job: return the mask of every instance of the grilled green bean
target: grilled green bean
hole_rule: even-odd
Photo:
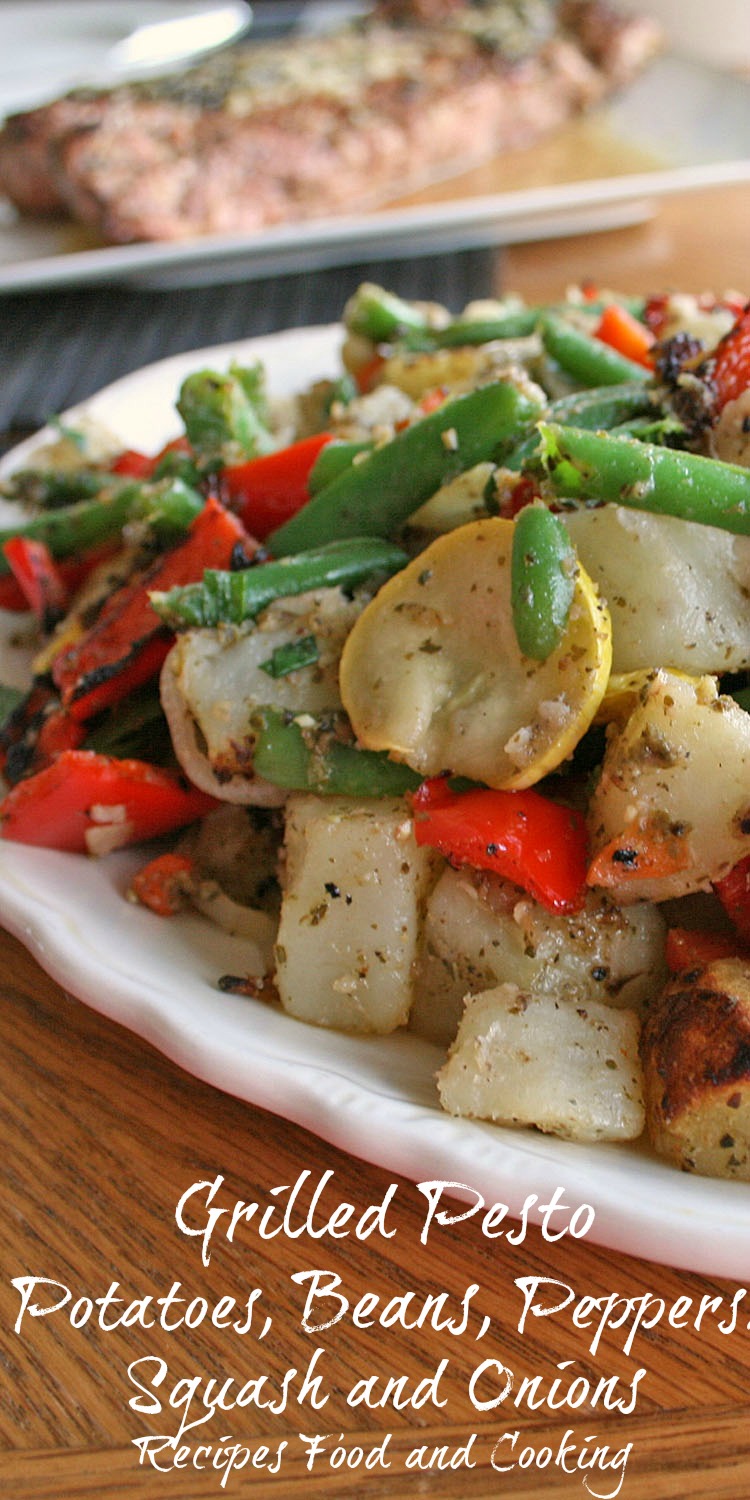
[[[261,366],[245,368],[233,363],[226,374],[210,370],[195,371],[183,383],[176,403],[192,447],[201,466],[213,465],[218,467],[273,450],[276,444],[267,426],[268,413]]]
[[[376,343],[390,342],[398,338],[408,329],[423,329],[427,327],[427,319],[425,313],[414,305],[373,283],[366,282],[361,284],[345,306],[343,320],[345,327],[352,333],[360,335]]]
[[[423,502],[430,498],[445,483],[478,463],[500,455],[532,423],[540,408],[509,381],[498,381],[456,397],[373,450],[362,462],[356,463],[314,496],[294,517],[270,535],[267,546],[277,556],[322,544],[334,537],[365,535],[386,537],[393,534]]]
[[[114,476],[106,470],[87,467],[72,469],[50,469],[29,467],[18,470],[0,485],[0,494],[6,499],[44,509],[53,509],[66,507],[81,500],[92,499],[114,483]]]
[[[565,632],[575,589],[576,555],[565,526],[546,506],[534,504],[522,509],[515,522],[511,562],[511,596],[513,620],[517,641],[522,653],[534,660],[545,661],[557,647]]]
[[[312,589],[326,587],[352,587],[375,574],[390,574],[404,566],[408,558],[400,549],[377,538],[350,538],[318,549],[260,564],[235,572],[205,570],[202,581],[151,594],[152,607],[171,628],[214,627],[222,623],[239,624],[255,618],[276,599],[300,594]]]
[[[666,514],[744,535],[750,534],[750,470],[706,457],[624,437],[619,437],[541,422],[539,426],[540,441],[536,458],[527,466],[540,473],[554,494],[574,500],[614,503],[654,513]]]
[[[346,795],[356,797],[400,796],[417,788],[422,778],[405,765],[392,761],[382,752],[363,750],[337,737],[335,724],[314,724],[310,727],[305,716],[302,723],[292,714],[265,707],[255,711],[250,721],[255,740],[253,754],[254,771],[274,784],[292,790],[309,790],[321,795]]]
[[[311,496],[317,493],[348,469],[360,453],[366,453],[372,450],[374,443],[368,440],[360,441],[334,440],[324,445],[318,455],[308,478],[308,490]]]
[[[566,395],[550,403],[545,414],[545,420],[564,425],[573,425],[580,428],[606,430],[642,415],[654,414],[654,406],[650,392],[639,382],[626,382],[618,385],[606,385]],[[532,431],[503,459],[503,467],[515,471],[520,471],[538,448],[537,432]]]
[[[185,531],[204,503],[204,498],[177,479],[156,485],[127,482],[113,487],[97,499],[83,500],[61,509],[46,512],[30,519],[21,526],[0,529],[0,550],[6,541],[17,536],[43,541],[54,557],[60,558],[88,551],[120,535],[125,525],[135,519],[144,520],[161,541],[170,541]],[[0,551],[0,575],[8,572],[8,565]]]
[[[620,354],[602,341],[588,335],[560,316],[547,313],[540,321],[541,336],[546,351],[566,372],[582,385],[587,387],[618,384],[632,381],[643,383],[653,379],[652,374],[644,367]]]

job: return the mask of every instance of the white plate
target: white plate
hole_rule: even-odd
[[[243,944],[187,914],[165,922],[122,899],[129,875],[139,858],[130,851],[98,861],[0,842],[0,920],[32,951],[47,972],[87,1004],[138,1033],[187,1070],[222,1089],[286,1117],[349,1152],[418,1181],[437,1179],[466,1184],[483,1194],[488,1203],[503,1202],[518,1212],[532,1192],[543,1202],[560,1186],[571,1208],[587,1202],[597,1211],[591,1239],[632,1254],[705,1273],[745,1279],[750,1271],[750,1187],[683,1175],[637,1147],[583,1146],[448,1117],[438,1108],[433,1078],[442,1057],[438,1050],[407,1035],[365,1040],[307,1026],[259,1003],[217,991],[219,974],[243,971]],[[203,364],[258,357],[267,362],[272,390],[283,394],[337,370],[339,329],[310,329],[176,357],[124,378],[85,405],[129,444],[154,449],[178,430],[172,403],[183,374]],[[2,464],[3,473],[30,451],[28,443]]]
[[[20,219],[10,205],[0,199],[0,293],[77,284],[124,282],[145,286],[189,285],[309,270],[376,256],[383,259],[605,230],[641,221],[652,212],[654,199],[664,194],[750,179],[750,79],[714,71],[682,58],[664,57],[618,99],[528,150],[511,152],[478,168],[365,214],[311,221],[251,235],[211,237],[175,243],[102,246],[81,228],[65,223]]]
[[[91,84],[113,83],[157,67],[168,68],[237,38],[251,22],[251,10],[242,0],[110,0],[105,4],[97,0],[23,0],[19,3],[0,4],[0,115],[36,106],[76,86]]]

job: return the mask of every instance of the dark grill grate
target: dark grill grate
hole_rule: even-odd
[[[0,433],[38,428],[48,417],[84,399],[112,381],[154,360],[195,348],[286,328],[336,321],[346,299],[362,280],[379,281],[405,297],[439,301],[456,311],[473,297],[491,294],[496,253],[482,248],[421,258],[336,267],[304,276],[289,276],[216,286],[162,291],[114,287],[27,294],[7,299],[4,306],[0,387]]]

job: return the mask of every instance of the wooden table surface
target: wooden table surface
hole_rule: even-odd
[[[0,1494],[11,1500],[81,1500],[85,1497],[331,1496],[529,1496],[624,1495],[636,1500],[744,1500],[750,1492],[750,1346],[743,1316],[731,1336],[718,1330],[739,1287],[625,1257],[584,1240],[549,1245],[533,1227],[521,1246],[486,1239],[472,1219],[420,1245],[423,1202],[414,1185],[400,1181],[382,1223],[396,1234],[261,1237],[243,1221],[230,1244],[219,1220],[204,1267],[201,1238],[178,1229],[175,1206],[193,1184],[224,1178],[213,1206],[274,1202],[268,1194],[309,1168],[313,1186],[328,1172],[329,1205],[349,1201],[358,1212],[382,1202],[393,1179],[287,1123],[194,1080],[143,1042],[83,1006],[50,981],[17,941],[0,933],[2,989],[2,1122]],[[504,258],[504,281],[536,300],[583,276],[626,289],[747,287],[748,189],[737,187],[670,199],[642,226],[568,241],[514,247]],[[610,1328],[592,1350],[592,1333],[563,1315],[532,1319],[519,1331],[522,1297],[516,1277],[556,1278],[582,1297],[658,1295],[670,1309],[682,1298],[709,1299],[702,1328],[670,1326],[665,1318],[624,1352],[625,1332]],[[328,1329],[301,1327],[307,1286],[291,1278],[305,1269],[332,1272],[350,1310]],[[415,1329],[376,1322],[388,1302],[411,1291],[412,1321],[428,1293],[446,1293],[442,1312]],[[539,1379],[537,1404],[486,1406],[504,1389],[501,1368]],[[61,1307],[44,1318],[27,1315],[15,1333],[21,1297],[10,1278],[48,1277],[29,1297],[31,1305]],[[174,1288],[164,1321],[187,1311],[194,1328],[145,1327],[156,1302]],[[136,1441],[182,1427],[180,1446],[144,1454]],[[206,1222],[205,1189],[192,1197],[183,1222],[197,1230]],[[129,1304],[128,1326],[97,1327],[98,1303],[118,1283],[101,1317],[112,1324]],[[344,1305],[331,1297],[317,1302],[310,1321],[319,1324]],[[608,1405],[589,1398],[601,1380],[610,1381]],[[469,1378],[486,1359],[491,1362],[470,1399]],[[322,1438],[313,1464],[300,1434]],[[369,1292],[382,1300],[362,1307],[355,1326],[354,1305]],[[368,1400],[352,1404],[354,1387],[367,1380]],[[580,1466],[599,1448],[594,1468]]]

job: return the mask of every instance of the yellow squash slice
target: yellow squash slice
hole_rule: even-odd
[[[466,525],[436,540],[401,572],[388,581],[354,624],[342,656],[340,682],[342,699],[361,745],[388,752],[426,777],[448,771],[501,788],[524,788],[540,780],[568,757],[594,717],[605,690],[611,666],[611,630],[608,612],[587,575],[579,567],[567,629],[557,649],[541,664],[522,655],[516,639],[511,608],[511,557],[514,522],[490,517]]]

